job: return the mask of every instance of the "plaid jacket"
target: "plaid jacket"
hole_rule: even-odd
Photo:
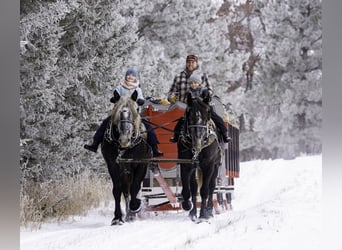
[[[179,75],[175,76],[173,83],[168,93],[168,99],[171,103],[173,102],[172,97],[172,96],[176,96],[178,101],[180,101],[184,103],[186,103],[186,93],[189,91],[190,87],[188,81],[187,81],[191,75],[186,72],[186,69],[179,74]],[[210,96],[212,96],[213,92],[211,85],[206,74],[201,74],[202,76],[202,80],[203,84],[202,87],[204,87],[208,89]],[[199,71],[201,70],[197,69],[195,69]]]

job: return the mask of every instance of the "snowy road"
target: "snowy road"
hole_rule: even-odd
[[[307,250],[322,249],[321,242],[321,182],[322,156],[307,156],[288,161],[282,160],[254,161],[241,163],[241,171],[240,178],[236,179],[233,206],[233,210],[216,216],[208,223],[195,224],[189,220],[186,212],[160,213],[156,215],[150,213],[132,223],[126,223],[121,226],[109,226],[113,212],[111,207],[100,208],[89,212],[88,216],[73,218],[66,222],[45,224],[39,231],[32,231],[22,228],[20,234],[20,250],[73,250],[142,249],[182,249],[277,250]]]

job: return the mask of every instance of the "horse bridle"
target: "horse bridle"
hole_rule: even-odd
[[[187,130],[186,138],[184,138],[184,141],[189,149],[191,149],[191,150],[193,154],[193,160],[197,160],[197,158],[200,153],[203,149],[204,148],[210,145],[208,140],[210,132],[209,123],[208,121],[206,125],[197,124],[195,125],[190,125],[189,126],[188,121],[186,121],[186,132]],[[199,151],[195,149],[192,144],[192,136],[191,129],[195,129],[197,128],[201,128],[205,129],[206,132],[205,133],[204,143],[203,143],[201,148]]]
[[[131,148],[138,144],[139,141],[140,143],[140,140],[138,140],[140,137],[140,129],[135,127],[135,123],[133,119],[131,120],[126,118],[121,119],[121,115],[120,113],[120,118],[117,124],[117,129],[120,135],[121,129],[121,124],[123,123],[127,123],[132,124],[133,129],[133,133],[131,137],[131,142],[132,140],[131,146],[128,148]],[[121,112],[126,112],[126,110],[122,110]]]
[[[117,125],[118,129],[121,125],[121,123],[125,122],[123,123],[129,123],[133,125],[134,128],[134,121],[129,120],[125,119],[122,119],[121,121],[120,119]],[[135,139],[137,136],[134,134],[136,134],[133,130],[133,136],[131,137]],[[117,131],[120,132],[120,131],[121,130]]]

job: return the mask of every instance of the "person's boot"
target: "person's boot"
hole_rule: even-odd
[[[173,143],[177,143],[178,142],[178,138],[175,136],[172,137],[168,140]]]
[[[169,141],[173,143],[177,143],[179,138],[179,133],[175,131],[174,136],[169,139]]]
[[[101,143],[99,142],[94,140],[92,144],[90,145],[84,145],[84,148],[93,152],[96,153],[99,145]]]
[[[228,136],[226,135],[221,136],[223,137],[223,139],[224,143],[228,143],[231,142],[232,139]]]
[[[164,152],[159,151],[158,146],[157,148],[157,144],[155,144],[151,145],[151,146],[153,153],[153,157],[157,157],[165,155],[162,153]]]

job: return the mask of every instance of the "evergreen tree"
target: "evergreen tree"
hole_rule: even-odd
[[[209,76],[215,92],[226,105],[231,104],[233,110],[244,124],[240,138],[241,159],[291,157],[297,156],[300,152],[321,153],[320,129],[322,125],[322,44],[321,1],[315,0],[224,1],[182,1],[160,0],[149,1],[67,0],[22,0],[21,5],[20,32],[20,140],[21,150],[20,154],[22,179],[44,180],[77,174],[86,167],[106,172],[101,154],[94,155],[83,150],[83,144],[91,139],[96,129],[111,109],[110,98],[114,88],[122,78],[127,68],[133,66],[139,70],[144,94],[165,97],[175,75],[185,68],[185,55],[192,53],[199,54],[200,65]],[[250,58],[257,56],[251,90],[246,91],[246,79],[242,66]]]
[[[206,70],[206,65],[211,62],[213,56],[220,47],[217,37],[220,37],[220,31],[219,27],[214,27],[210,25],[210,20],[217,10],[219,6],[219,1],[198,1],[194,0],[184,1],[157,0],[146,3],[145,7],[140,10],[136,10],[136,15],[139,19],[139,34],[142,38],[142,44],[132,54],[132,59],[129,61],[139,62],[141,66],[140,70],[145,80],[142,86],[143,90],[147,95],[151,95],[165,97],[175,75],[185,68],[185,59],[188,54],[198,54],[200,58],[200,63]]]
[[[22,16],[20,24],[21,38],[21,78],[20,115],[21,131],[20,135],[21,145],[21,166],[23,175],[40,181],[52,178],[56,179],[66,174],[72,175],[77,174],[85,167],[98,168],[100,163],[94,157],[89,157],[83,148],[84,141],[91,138],[101,120],[107,116],[111,106],[109,101],[117,79],[122,77],[123,67],[131,50],[138,40],[137,31],[137,22],[133,16],[121,14],[129,8],[134,8],[128,1],[81,1],[76,0],[39,3],[32,5],[32,11]]]
[[[296,156],[301,152],[307,152],[316,153],[321,152],[321,145],[320,130],[322,123],[321,113],[322,109],[322,91],[321,87],[322,67],[322,48],[321,1],[255,1],[255,12],[263,25],[263,31],[257,39],[256,47],[262,55],[255,81],[256,89],[244,95],[241,104],[247,112],[247,119],[255,118],[255,131],[250,131],[251,135],[246,134],[247,138],[242,135],[241,139],[243,148],[243,141],[249,141],[250,137],[255,137],[255,156],[264,157],[282,157],[291,158]]]

